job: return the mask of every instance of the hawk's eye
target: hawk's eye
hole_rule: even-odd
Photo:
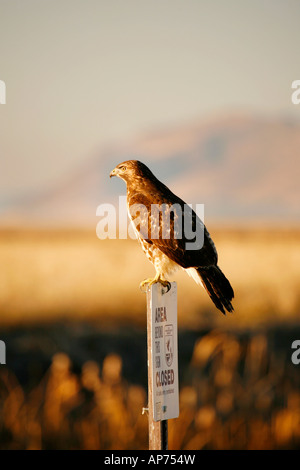
[[[120,169],[124,171],[126,170],[126,166],[121,166]]]

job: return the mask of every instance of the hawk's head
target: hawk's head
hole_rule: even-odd
[[[117,165],[110,173],[110,177],[117,176],[122,179],[127,183],[133,183],[137,184],[139,180],[145,180],[145,178],[151,178],[151,179],[155,178],[151,171],[150,171],[146,165],[139,161],[135,160],[128,160]]]

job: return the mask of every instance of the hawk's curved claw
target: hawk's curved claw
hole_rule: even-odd
[[[171,283],[168,281],[160,278],[160,276],[157,276],[153,279],[150,278],[146,279],[140,283],[140,287],[141,291],[145,293],[150,286],[156,283],[159,283],[165,287],[167,287],[167,291],[165,293],[169,292],[171,288]]]
[[[159,281],[163,286],[167,288],[166,292],[164,292],[165,294],[169,292],[171,289],[171,283],[169,281],[163,280],[164,281]]]

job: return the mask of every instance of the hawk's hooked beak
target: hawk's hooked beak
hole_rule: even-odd
[[[111,172],[110,174],[110,178],[114,176],[118,176],[119,171],[118,168],[114,168]]]

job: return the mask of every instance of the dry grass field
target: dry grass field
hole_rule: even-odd
[[[140,281],[155,272],[135,241],[98,240],[96,234],[83,231],[20,231],[4,230],[0,235],[0,338],[7,344],[7,366],[0,366],[0,449],[147,449],[147,417],[140,412],[147,402],[146,383],[145,295],[138,288]],[[180,417],[169,422],[169,444],[171,449],[261,449],[300,448],[300,394],[299,367],[291,363],[291,342],[300,336],[299,312],[300,308],[300,231],[210,229],[218,248],[220,265],[235,289],[235,313],[225,316],[216,310],[205,292],[183,272],[173,276],[178,283],[180,399]]]
[[[102,449],[106,450],[135,449],[147,449],[148,418],[141,409],[147,405],[146,385],[140,376],[146,377],[145,337],[134,331],[123,334],[117,331],[107,336],[82,329],[81,334],[77,324],[75,329],[67,331],[62,328],[25,332],[27,334],[7,335],[7,344],[10,350],[15,346],[14,358],[9,354],[9,367],[0,366],[0,449]],[[169,421],[169,448],[194,450],[207,449],[300,449],[300,385],[299,366],[293,365],[290,359],[291,339],[300,334],[299,328],[286,331],[257,332],[249,334],[227,333],[217,330],[179,335],[180,407],[180,417]],[[59,348],[65,352],[57,352],[49,358],[49,350],[53,352]],[[112,352],[102,354],[105,349]]]
[[[139,290],[140,281],[154,274],[154,268],[146,259],[136,241],[128,240],[98,240],[95,233],[80,231],[6,231],[0,233],[0,325],[16,325],[68,318],[73,320],[92,318],[107,326],[129,322],[145,325],[145,297]],[[211,233],[219,251],[219,264],[235,289],[234,314],[223,317],[214,307],[204,290],[196,285],[184,272],[177,272],[172,278],[178,282],[179,327],[197,328],[202,326],[239,327],[254,327],[298,320],[300,307],[300,230],[250,230],[212,229]]]

